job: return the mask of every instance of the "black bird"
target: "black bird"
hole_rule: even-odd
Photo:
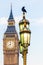
[[[23,5],[22,10],[23,12],[27,12],[24,6]]]

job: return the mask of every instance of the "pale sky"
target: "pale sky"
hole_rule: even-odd
[[[26,6],[25,7],[27,11],[26,17],[30,22],[30,28],[32,33],[31,34],[31,38],[30,47],[28,47],[27,61],[27,65],[43,65],[43,0],[0,0],[0,65],[4,65],[3,62],[4,64],[3,55],[3,37],[5,30],[6,32],[7,24],[7,20],[9,16],[11,7],[11,3],[12,3],[13,17],[14,15],[15,22],[16,26],[15,24],[17,31],[19,36],[19,27],[17,27],[19,22],[22,18],[22,11],[21,10],[22,6]],[[23,59],[21,54],[20,53],[19,60],[19,65],[23,65]]]

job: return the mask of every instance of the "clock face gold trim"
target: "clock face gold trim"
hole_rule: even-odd
[[[14,48],[15,44],[13,41],[8,41],[6,45],[7,48],[10,49]]]

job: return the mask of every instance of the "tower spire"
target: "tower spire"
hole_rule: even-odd
[[[14,20],[12,10],[12,5],[11,3],[11,8],[10,15],[8,20]]]

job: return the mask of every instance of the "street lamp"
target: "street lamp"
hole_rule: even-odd
[[[20,53],[22,54],[23,58],[23,65],[26,65],[26,58],[28,50],[28,46],[30,46],[30,42],[31,32],[29,28],[29,24],[30,24],[28,20],[25,18],[25,14],[26,10],[23,8],[25,7],[22,8],[23,14],[23,19],[19,22],[20,34]]]

